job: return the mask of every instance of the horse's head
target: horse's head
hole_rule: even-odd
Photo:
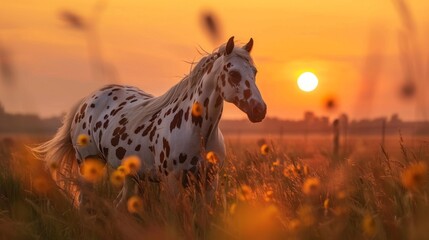
[[[255,78],[257,71],[250,56],[250,52],[253,46],[253,38],[247,44],[240,48],[234,48],[234,37],[231,37],[222,51],[224,55],[223,60],[224,61],[218,76],[217,86],[220,90],[222,96],[225,101],[235,104],[239,109],[246,113],[251,122],[261,122],[265,117],[267,107],[256,85]]]

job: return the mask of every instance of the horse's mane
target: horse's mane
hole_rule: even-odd
[[[138,106],[135,110],[134,116],[140,118],[140,120],[146,120],[147,118],[152,116],[160,110],[170,104],[180,96],[184,92],[197,86],[205,72],[201,69],[205,60],[209,58],[214,57],[214,62],[220,56],[224,55],[225,49],[225,45],[222,45],[212,53],[205,56],[193,67],[191,69],[190,73],[183,78],[180,82],[175,85],[162,95],[157,97],[150,98],[142,105]],[[240,47],[236,47],[231,54],[226,57],[229,57],[235,55],[243,58],[248,60],[252,65],[253,63],[248,52]],[[214,68],[213,71],[217,71]]]

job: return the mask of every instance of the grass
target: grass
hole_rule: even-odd
[[[141,205],[137,204],[135,214],[117,210],[112,203],[119,190],[110,183],[107,177],[97,185],[95,193],[91,195],[92,213],[77,210],[71,200],[54,183],[39,162],[25,149],[24,144],[33,143],[39,139],[4,138],[0,144],[0,239],[424,239],[429,226],[428,179],[429,143],[427,137],[418,139],[409,138],[403,139],[399,136],[389,138],[384,147],[379,147],[379,139],[364,137],[351,139],[347,150],[342,150],[339,163],[330,164],[333,159],[331,141],[326,138],[293,139],[273,140],[264,146],[261,152],[256,139],[229,139],[227,145],[227,158],[219,173],[220,179],[215,199],[211,204],[205,204],[194,188],[182,189],[176,195],[167,194],[163,184],[142,182]]]

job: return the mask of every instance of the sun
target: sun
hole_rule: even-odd
[[[310,72],[303,72],[299,77],[297,81],[298,86],[302,91],[309,92],[315,90],[318,85],[318,79],[316,75]]]

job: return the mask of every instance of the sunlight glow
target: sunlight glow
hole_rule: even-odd
[[[302,91],[309,92],[315,90],[318,84],[318,79],[315,74],[314,74],[310,72],[306,72],[302,74],[301,74],[298,79],[297,82],[298,86]]]

